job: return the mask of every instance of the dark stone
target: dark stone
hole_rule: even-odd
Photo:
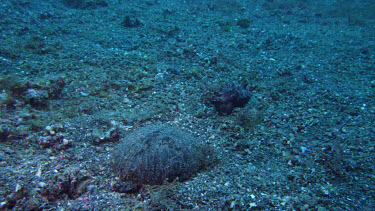
[[[25,102],[32,106],[33,108],[40,109],[47,108],[48,104],[48,93],[46,90],[38,89],[34,89],[30,88],[24,93],[23,97]]]
[[[167,71],[175,75],[181,75],[181,73],[180,69],[176,68],[167,68]]]
[[[54,99],[55,99],[59,97],[65,85],[65,79],[61,77],[53,81],[50,81],[50,87],[48,88],[48,92],[49,98]]]
[[[23,187],[21,187],[18,191],[13,194],[8,200],[8,207],[6,208],[9,208],[4,210],[13,210],[14,206],[15,207],[17,203],[18,202],[24,198],[28,198],[29,194],[29,190]]]
[[[238,19],[237,25],[243,28],[249,28],[250,26],[250,20],[246,19],[240,19],[239,21]]]
[[[140,19],[136,18],[133,20],[128,16],[125,16],[123,23],[122,21],[123,26],[128,27],[137,27],[142,25],[142,23],[138,20]]]
[[[114,184],[112,188],[115,191],[121,193],[133,193],[137,192],[140,187],[135,186],[132,182],[118,182]]]
[[[9,129],[3,126],[0,126],[0,142],[6,141],[8,137],[10,134]]]
[[[68,7],[70,7],[76,9],[96,9],[101,7],[105,7],[109,5],[103,0],[62,0],[64,4]]]
[[[44,12],[42,13],[41,13],[39,17],[40,17],[40,19],[44,20],[52,18],[54,16],[49,12]]]
[[[237,86],[233,86],[228,88],[225,88],[214,94],[214,97],[209,101],[213,104],[220,115],[226,114],[228,115],[232,113],[235,107],[243,107],[247,104],[250,99],[251,95],[251,91],[247,90],[245,85],[241,85]]]

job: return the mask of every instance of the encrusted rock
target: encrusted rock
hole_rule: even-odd
[[[215,93],[214,97],[210,100],[212,104],[213,104],[220,115],[226,113],[227,115],[231,114],[235,107],[244,107],[249,101],[251,96],[251,92],[247,89],[245,85],[241,85],[237,86],[234,86],[222,89],[219,92]]]

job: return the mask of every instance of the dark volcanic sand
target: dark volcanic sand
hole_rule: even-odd
[[[141,0],[137,1],[103,0],[5,0],[0,2],[0,110],[1,114],[0,139],[0,210],[8,210],[259,210],[373,210],[375,204],[374,149],[375,79],[375,5],[373,1],[221,0]],[[197,137],[208,148],[213,148],[216,161],[185,182],[169,181],[160,186],[138,185],[139,189],[131,193],[121,193],[114,191],[113,185],[118,179],[108,166],[112,152],[125,136],[138,128],[150,124],[175,126]],[[245,108],[237,108],[229,115],[219,115],[209,100],[219,89],[246,84],[252,95]]]

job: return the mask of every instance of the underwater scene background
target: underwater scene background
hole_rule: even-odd
[[[375,210],[375,126],[375,2],[368,0],[305,0],[62,0],[1,0],[0,5],[0,172],[0,210],[320,210]]]

